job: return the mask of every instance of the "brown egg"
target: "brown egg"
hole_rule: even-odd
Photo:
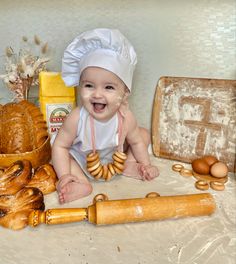
[[[207,173],[208,175],[210,171],[210,167],[205,160],[201,159],[197,159],[193,160],[192,164],[192,168],[196,173],[206,175]]]
[[[226,164],[222,162],[218,162],[214,163],[211,167],[210,172],[213,177],[221,178],[227,176],[228,172],[228,168]]]
[[[218,159],[214,156],[210,155],[206,155],[205,157],[204,155],[202,159],[207,162],[208,165],[210,166],[214,164],[214,163],[218,161]]]

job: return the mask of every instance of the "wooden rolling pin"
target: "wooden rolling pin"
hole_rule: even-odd
[[[165,196],[161,197],[154,193],[150,193],[144,198],[117,200],[108,200],[107,195],[101,194],[95,196],[93,204],[85,208],[65,208],[49,209],[45,211],[33,210],[29,216],[29,225],[34,227],[42,223],[49,224],[61,224],[86,220],[93,224],[102,225],[117,224],[131,222],[136,222],[156,220],[161,220],[171,218],[178,218],[192,216],[200,216],[212,214],[215,210],[216,205],[212,195],[208,193],[173,196]]]

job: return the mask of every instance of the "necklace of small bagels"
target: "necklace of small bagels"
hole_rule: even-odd
[[[91,137],[92,147],[93,151],[87,155],[86,159],[87,165],[87,170],[90,174],[92,176],[97,180],[102,178],[107,181],[108,181],[116,174],[122,174],[124,167],[125,160],[127,159],[127,155],[123,152],[119,150],[121,147],[120,145],[122,129],[122,118],[120,113],[118,111],[118,146],[117,151],[114,152],[112,156],[113,161],[107,164],[102,164],[98,153],[95,148],[95,132],[94,119],[90,114],[90,119]]]

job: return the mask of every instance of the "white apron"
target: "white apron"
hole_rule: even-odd
[[[95,140],[96,138],[95,145],[95,150],[99,153],[100,159],[102,164],[106,164],[113,161],[112,156],[117,149],[119,143],[118,124],[118,113],[116,113],[111,119],[106,122],[101,122],[94,119],[94,124]],[[86,166],[86,156],[93,150],[92,146],[91,133],[90,120],[88,111],[83,107],[80,110],[80,117],[77,130],[77,135],[69,151],[73,158],[77,161],[81,168],[88,177],[93,178],[87,171]]]

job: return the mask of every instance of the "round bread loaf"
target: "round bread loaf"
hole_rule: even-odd
[[[43,116],[38,107],[33,104],[25,100],[18,103],[9,103],[0,107],[0,153],[5,154],[15,154],[29,152],[38,148],[47,140],[48,136],[47,127],[46,123],[43,118]]]

